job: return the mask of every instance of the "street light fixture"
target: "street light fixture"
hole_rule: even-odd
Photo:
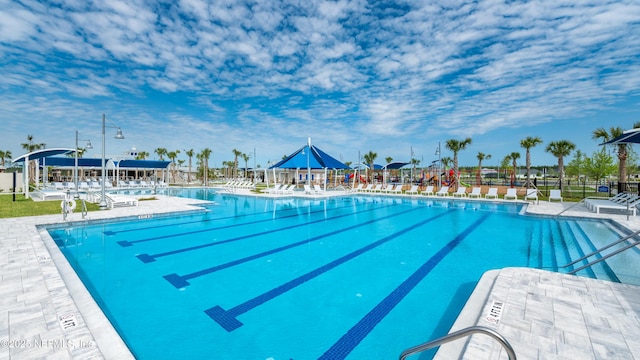
[[[75,189],[75,193],[74,198],[77,199],[79,198],[78,179],[78,142],[81,141],[87,141],[87,143],[85,149],[93,149],[93,147],[90,140],[86,140],[78,139],[78,132],[76,129],[75,136],[75,158],[74,173]]]
[[[124,139],[124,136],[121,131],[120,127],[114,126],[106,126],[106,118],[104,113],[102,116],[102,159],[101,166],[102,174],[101,195],[101,199],[98,207],[102,210],[106,210],[108,206],[106,201],[105,192],[105,183],[106,179],[105,174],[105,128],[108,127],[118,129],[115,138],[118,139]]]

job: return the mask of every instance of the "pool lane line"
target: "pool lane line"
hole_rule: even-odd
[[[319,358],[319,360],[329,360],[342,359],[346,358],[355,347],[374,329],[376,325],[394,309],[433,269],[470,234],[484,222],[492,213],[485,213],[482,217],[477,220],[460,233],[452,240],[443,247],[412,274],[368,313]]]
[[[129,241],[128,240],[118,241],[116,243],[123,247],[128,247],[132,246],[136,243],[146,242],[163,239],[206,232],[230,228],[256,224],[266,222],[271,222],[275,220],[298,217],[302,215],[308,215],[343,209],[353,207],[349,205],[326,210],[322,209],[314,211],[310,211],[303,214],[296,213],[294,214],[282,216],[275,219],[273,217],[249,222],[239,223],[192,231],[173,234]],[[258,215],[256,214],[239,215],[238,217],[242,217],[252,215]],[[234,216],[228,216],[230,217],[218,218],[221,219],[227,219],[234,218]],[[360,210],[360,212],[370,211],[375,209],[367,209],[369,210]],[[175,224],[177,225],[188,224],[193,222],[187,222],[189,223]],[[218,220],[217,219],[205,220],[208,221]],[[267,214],[263,212],[258,214]],[[159,227],[166,227],[164,225]],[[146,229],[152,229],[151,227]],[[381,208],[374,208],[379,209]]]
[[[178,223],[162,225],[150,227],[143,227],[134,229],[130,229],[115,231],[105,231],[104,234],[108,236],[112,236],[123,233],[141,231],[166,227],[171,227],[183,225],[187,225],[197,223],[209,222],[228,219],[239,218],[261,215],[268,213],[271,214],[272,212],[270,209],[269,212],[263,211],[247,214],[235,215],[227,216],[216,218],[212,218],[203,220],[189,221]],[[351,207],[354,205],[350,204],[345,206],[335,207],[328,210],[331,210]],[[290,211],[292,210],[296,210],[299,208],[290,208],[288,209],[281,209],[280,212]],[[312,213],[320,212],[325,210],[319,210],[311,212]],[[277,219],[284,218],[285,217],[280,217]],[[339,201],[334,203],[339,204]]]
[[[217,305],[204,311],[208,316],[229,332],[230,332],[240,327],[244,324],[238,320],[237,317],[272,299],[277,297],[319,276],[332,269],[365,253],[398,237],[407,233],[448,214],[452,213],[455,209],[450,209],[440,214],[436,215],[414,224],[354,251],[287,282],[281,285],[227,310]]]
[[[324,217],[320,219],[309,221],[288,226],[264,231],[236,237],[224,240],[212,242],[180,249],[152,255],[144,253],[135,256],[144,263],[148,263],[156,261],[156,258],[168,256],[209,247],[228,243],[255,237],[274,233],[323,222],[340,218],[352,216],[366,212],[376,211],[383,208],[395,206],[398,204],[394,204],[370,209],[361,210],[356,213],[351,212],[346,214],[329,217]],[[187,235],[209,231],[213,231],[209,229],[183,233],[180,235]],[[251,225],[251,223],[246,223],[243,225]]]
[[[202,270],[181,276],[175,273],[163,276],[168,281],[177,288],[180,289],[190,285],[189,280],[206,275],[253,260],[280,252],[313,242],[319,240],[367,225],[394,217],[403,215],[415,211],[421,208],[411,208],[411,209],[383,217],[378,218],[363,222],[306,239],[276,248],[252,255]]]

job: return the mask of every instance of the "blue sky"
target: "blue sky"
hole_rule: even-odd
[[[595,128],[617,126],[627,129],[640,119],[640,5],[637,1],[575,0],[531,1],[344,1],[166,1],[0,1],[0,112],[1,126],[0,148],[21,156],[28,133],[48,147],[74,147],[75,131],[95,145],[87,156],[100,157],[101,114],[123,129],[126,140],[114,140],[115,129],[107,129],[106,154],[120,155],[132,147],[151,153],[158,147],[182,151],[178,158],[185,159],[184,149],[212,148],[211,167],[233,159],[232,148],[255,155],[255,161],[263,167],[306,144],[307,140],[340,160],[357,162],[358,153],[377,152],[379,164],[387,157],[407,162],[412,154],[426,164],[436,159],[435,150],[441,142],[443,156],[453,156],[444,146],[445,140],[471,137],[474,142],[459,154],[460,165],[476,165],[478,151],[493,156],[483,164],[496,167],[507,153],[520,152],[523,165],[525,152],[519,141],[529,136],[538,136],[545,142],[532,150],[532,163],[542,165],[555,164],[557,160],[543,150],[549,141],[570,140],[588,155],[600,147],[590,136]]]

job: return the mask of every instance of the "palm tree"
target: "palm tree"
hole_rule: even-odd
[[[158,148],[154,150],[154,153],[158,155],[159,159],[160,160],[162,161],[163,159],[164,161],[163,156],[167,154],[167,149],[165,148]]]
[[[136,157],[137,160],[145,160],[151,155],[148,152],[144,151],[139,151]]]
[[[627,182],[626,167],[626,162],[628,153],[627,144],[623,143],[615,144],[617,147],[617,155],[619,162],[619,169],[618,182]],[[595,140],[602,140],[604,143],[619,136],[623,134],[624,130],[619,127],[611,127],[609,132],[603,128],[599,128],[594,131],[592,137]],[[633,128],[640,128],[640,121],[633,124]],[[603,149],[604,152],[604,146]]]
[[[185,153],[188,157],[189,162],[188,165],[189,170],[188,174],[188,178],[187,180],[189,184],[191,181],[190,176],[192,168],[192,158],[194,155],[194,150],[192,149],[188,149],[190,150],[184,150]]]
[[[245,163],[245,167],[244,174],[245,178],[247,177],[248,169],[248,160],[252,157],[250,156],[252,155],[243,153],[239,156],[241,156]]]
[[[28,153],[45,148],[47,144],[41,143],[37,144],[33,142],[33,135],[27,135],[27,138],[28,142],[26,143],[22,143],[21,145],[24,150]],[[30,176],[29,182],[35,182],[35,166],[36,162],[34,161],[29,161],[29,165],[28,163],[30,174],[29,178]]]
[[[12,156],[12,152],[7,150],[0,153],[0,159],[2,163],[2,166],[5,167],[5,160],[11,160]]]
[[[531,164],[530,153],[530,149],[543,142],[539,137],[527,137],[520,142],[521,147],[526,149],[526,187],[528,190],[530,183],[530,170]]]
[[[233,149],[232,152],[234,155],[234,163],[233,161],[234,166],[233,177],[236,178],[238,177],[238,157],[242,155],[242,152],[236,149]]]
[[[373,178],[374,162],[377,157],[377,153],[370,151],[366,154],[364,154],[364,160],[369,166],[370,171],[371,169],[371,183],[373,182]]]
[[[476,183],[479,185],[481,185],[481,177],[482,161],[486,159],[487,160],[491,158],[491,155],[489,154],[485,154],[481,152],[478,152],[477,156],[476,156],[478,160],[478,170],[476,178]]]
[[[513,170],[512,168],[511,181],[511,187],[513,188],[515,185],[515,180],[517,172],[517,161],[520,157],[520,153],[516,152],[512,152],[509,156],[509,158],[512,162]]]
[[[465,149],[467,145],[471,144],[472,140],[471,138],[467,138],[461,141],[454,139],[450,139],[446,141],[446,148],[453,152],[454,156],[453,157],[454,172],[455,186],[456,191],[458,187],[458,152]]]
[[[172,173],[172,177],[174,184],[176,181],[175,182],[176,170],[176,159],[178,155],[180,152],[180,150],[176,150],[174,151],[170,151],[166,153],[167,157],[171,160]]]
[[[208,148],[204,148],[200,153],[203,169],[203,175],[204,187],[208,186],[208,170],[209,172],[208,163],[209,159],[212,152],[212,150]]]
[[[445,174],[447,181],[449,181],[449,176],[447,170],[448,167],[453,163],[453,159],[449,157],[443,157],[440,159],[441,165],[442,163],[443,170]],[[439,174],[439,176],[440,178],[442,174]]]
[[[564,165],[564,156],[568,156],[575,148],[575,144],[567,140],[556,141],[550,142],[547,146],[545,150],[558,158],[559,183],[560,191],[563,191]]]
[[[145,160],[151,155],[147,152],[145,151],[142,151],[138,152],[135,158],[137,160]],[[139,178],[138,172],[136,170],[137,178]]]

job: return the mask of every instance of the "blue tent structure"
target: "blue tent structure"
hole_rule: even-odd
[[[332,157],[313,145],[305,145],[284,159],[269,168],[270,169],[276,168],[281,169],[299,169],[303,168],[316,169],[350,169],[347,165]]]
[[[275,179],[275,169],[307,169],[307,179],[311,181],[311,169],[322,169],[325,171],[330,170],[351,169],[347,165],[332,157],[315,146],[311,145],[311,140],[309,137],[307,144],[272,166],[268,168],[273,170]]]

